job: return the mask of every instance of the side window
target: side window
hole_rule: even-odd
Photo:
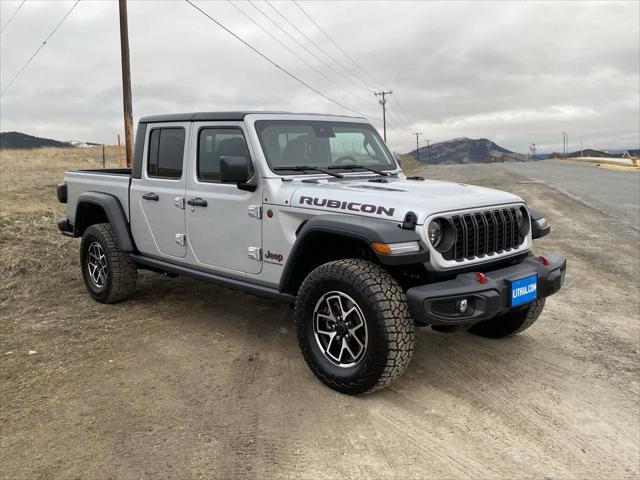
[[[220,157],[225,156],[241,156],[249,159],[250,157],[244,136],[241,130],[237,128],[204,128],[199,131],[198,140],[197,173],[199,181],[210,182],[219,182],[220,178]]]
[[[185,132],[183,128],[157,128],[150,131],[149,150],[147,168],[147,173],[151,177],[178,179],[182,177],[185,139]]]

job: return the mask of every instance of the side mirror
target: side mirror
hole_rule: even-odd
[[[257,187],[256,184],[248,182],[252,174],[250,161],[246,157],[238,156],[222,156],[220,159],[220,181],[223,183],[236,183],[240,190],[255,191]]]

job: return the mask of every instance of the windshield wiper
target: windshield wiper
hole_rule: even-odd
[[[348,170],[361,169],[366,170],[383,176],[387,176],[392,175],[388,172],[382,171],[368,167],[360,165],[352,164],[346,165],[337,165],[329,166],[328,169],[350,169]]]
[[[344,175],[334,172],[329,171],[322,168],[310,166],[306,166],[302,166],[280,167],[273,168],[274,171],[282,171],[286,170],[295,171],[299,171],[303,172],[309,170],[313,171],[317,171],[339,178],[344,178]]]

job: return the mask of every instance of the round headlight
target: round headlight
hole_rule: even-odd
[[[443,236],[443,230],[441,225],[438,220],[433,220],[428,227],[428,237],[431,244],[435,249],[439,245],[442,240]]]

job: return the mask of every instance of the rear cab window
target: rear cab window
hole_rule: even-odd
[[[155,128],[150,131],[147,164],[147,175],[152,178],[179,179],[182,177],[184,155],[185,139],[185,130],[181,127],[165,127],[161,128]]]

